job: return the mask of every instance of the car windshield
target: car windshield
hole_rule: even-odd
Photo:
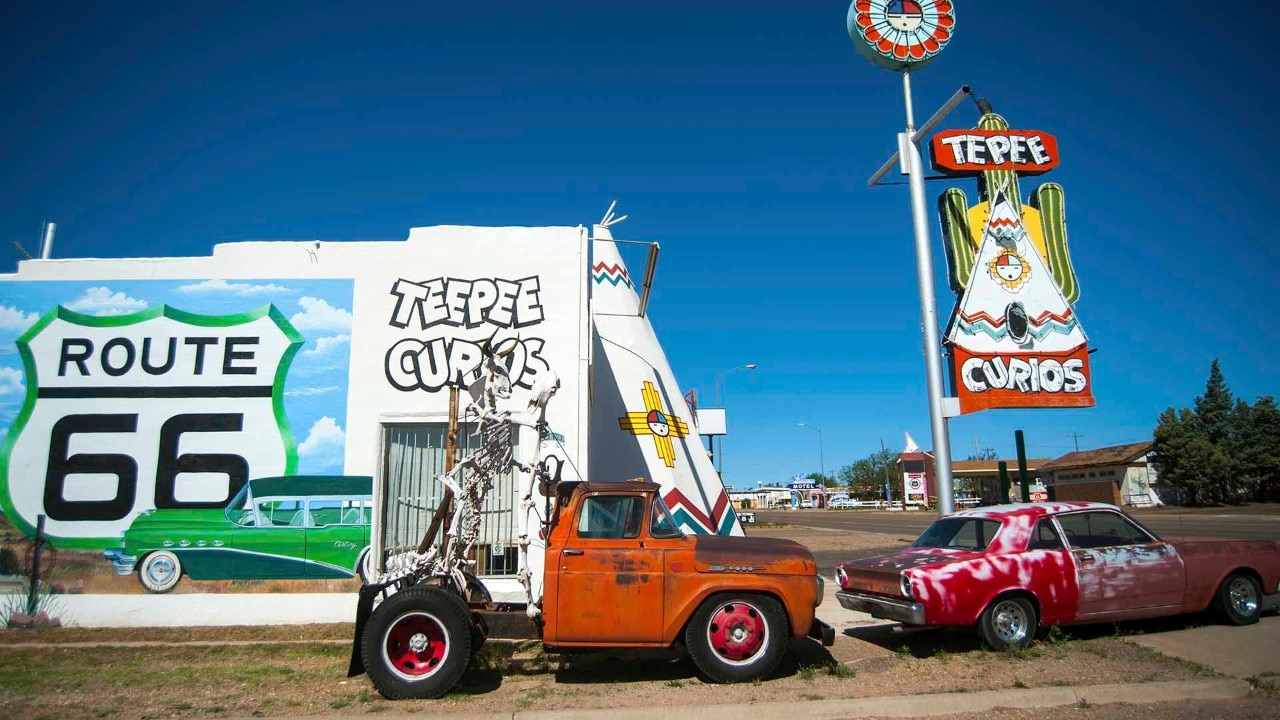
[[[990,544],[1000,527],[999,521],[978,518],[939,518],[909,547],[918,548],[941,548],[975,550],[983,550]]]
[[[247,498],[249,491],[249,485],[246,483],[234,497],[230,502],[225,510],[225,514],[229,522],[238,525],[252,525],[254,521],[253,511],[247,502]]]

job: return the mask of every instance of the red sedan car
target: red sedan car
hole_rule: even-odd
[[[990,648],[1026,647],[1034,638],[1039,627],[1144,618],[1215,609],[1227,623],[1242,625],[1256,622],[1265,606],[1280,603],[1280,541],[1254,541],[1207,538],[1163,540],[1114,506],[1100,503],[1052,502],[981,508],[959,512],[938,519],[910,546],[896,553],[837,565],[838,599],[843,607],[911,625],[974,626]]]

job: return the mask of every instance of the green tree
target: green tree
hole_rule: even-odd
[[[1159,473],[1161,480],[1177,490],[1183,504],[1201,505],[1219,502],[1223,499],[1223,478],[1232,472],[1232,462],[1224,449],[1209,441],[1195,412],[1189,409],[1178,411],[1168,407],[1161,415],[1154,433],[1153,462]]]
[[[1219,365],[1219,361],[1215,358],[1211,364],[1210,373],[1203,395],[1196,398],[1194,402],[1195,415],[1204,436],[1209,442],[1219,445],[1229,442],[1231,427],[1231,416],[1234,404],[1231,392],[1227,386]]]
[[[812,481],[823,487],[837,487],[836,479],[829,476],[825,476],[819,472],[812,472],[805,476],[805,479]]]
[[[886,469],[890,480],[890,487],[899,490],[897,456],[892,450],[874,452],[866,458],[857,461],[840,469],[837,476],[841,485],[848,487],[852,496],[863,499],[883,498]]]
[[[1236,469],[1244,487],[1256,502],[1265,502],[1280,490],[1280,411],[1273,396],[1264,396],[1258,398],[1253,406],[1238,400],[1232,415],[1232,446]]]

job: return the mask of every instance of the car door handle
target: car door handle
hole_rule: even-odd
[[[562,551],[562,555],[569,556],[581,556],[585,553],[583,550],[573,549],[566,549]]]
[[[1080,554],[1076,556],[1082,565],[1091,565],[1096,564],[1097,560],[1096,556],[1089,554]]]

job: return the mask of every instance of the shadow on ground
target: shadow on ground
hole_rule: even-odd
[[[943,655],[953,655],[986,650],[977,633],[972,628],[912,628],[891,624],[844,629],[843,634],[848,637],[873,644],[904,657],[928,658]],[[1035,643],[1052,645],[1076,641],[1087,641],[1101,638],[1156,634],[1194,628],[1217,623],[1216,617],[1209,613],[1192,614],[1140,620],[1068,626],[1039,630]]]
[[[492,693],[502,686],[504,679],[526,676],[553,675],[556,683],[570,685],[579,684],[659,682],[703,682],[694,664],[682,653],[666,649],[648,649],[626,650],[606,650],[540,654],[531,660],[515,661],[508,650],[491,650],[492,657],[480,666],[473,664],[453,692],[476,695]],[[777,679],[795,676],[807,668],[830,667],[839,664],[819,642],[806,638],[791,640],[777,668],[768,679]],[[500,656],[507,652],[505,663]]]

